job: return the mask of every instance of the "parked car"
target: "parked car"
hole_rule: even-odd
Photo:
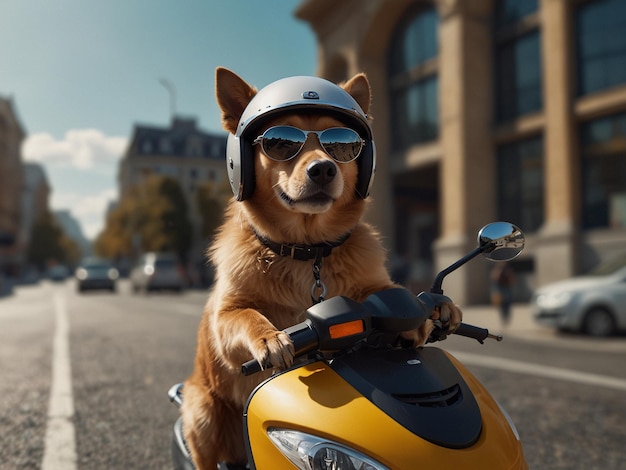
[[[70,271],[68,267],[64,265],[55,265],[47,269],[46,275],[49,280],[56,282],[61,282],[66,280],[70,275]]]
[[[143,255],[136,266],[131,270],[130,277],[132,288],[134,292],[142,291],[161,290],[172,290],[181,292],[185,284],[180,265],[176,256],[170,253],[160,253],[150,252]]]
[[[116,286],[119,275],[118,271],[109,261],[95,258],[90,258],[83,261],[79,267],[75,270],[75,277],[77,281],[77,287],[78,291],[82,292],[86,290],[95,289],[109,290],[113,292],[116,291]]]
[[[532,302],[535,310],[535,320],[541,324],[551,326],[564,331],[579,331],[595,337],[604,337],[612,335],[618,331],[626,329],[626,253],[600,265],[586,275],[549,284],[537,290],[533,296]]]
[[[30,285],[37,284],[40,280],[41,275],[38,269],[34,266],[26,266],[17,281],[19,285]]]

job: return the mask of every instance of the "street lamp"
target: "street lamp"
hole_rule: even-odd
[[[175,93],[175,89],[171,81],[167,80],[168,79],[160,78],[159,81],[164,88],[168,91],[170,99],[170,111],[171,119],[173,119],[175,114],[175,102],[176,98]]]

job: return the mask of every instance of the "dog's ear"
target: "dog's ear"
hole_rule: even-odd
[[[257,93],[257,89],[249,85],[235,73],[223,67],[216,68],[216,94],[217,102],[222,111],[222,125],[225,130],[231,133],[235,134],[241,116],[246,107],[251,100]]]
[[[354,98],[360,106],[366,115],[369,111],[371,99],[370,85],[365,73],[359,73],[346,82],[339,85]]]

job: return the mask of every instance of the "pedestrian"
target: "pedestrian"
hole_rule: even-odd
[[[511,314],[511,306],[513,298],[513,289],[516,279],[514,269],[507,261],[502,263],[497,263],[493,268],[490,274],[491,288],[491,301],[493,305],[499,307],[500,318],[504,327],[509,325]]]

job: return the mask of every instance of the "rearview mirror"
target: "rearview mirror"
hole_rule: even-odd
[[[494,222],[483,227],[478,234],[478,243],[479,247],[486,247],[482,253],[484,257],[492,261],[508,261],[513,259],[521,253],[524,247],[525,239],[523,232],[516,225],[506,222]]]

